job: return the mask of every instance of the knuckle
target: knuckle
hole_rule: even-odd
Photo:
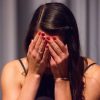
[[[56,50],[59,50],[59,47],[57,46],[55,46]]]
[[[39,47],[35,47],[35,51],[38,51]]]
[[[36,58],[36,54],[33,52],[32,51],[31,56],[34,58]]]
[[[40,56],[37,55],[37,58],[35,55],[35,57],[37,61],[38,62],[42,61],[41,60]]]

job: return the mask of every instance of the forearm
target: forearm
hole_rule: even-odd
[[[70,83],[69,81],[62,80],[59,78],[60,79],[56,79],[55,84],[55,100],[72,100],[71,96]]]
[[[28,74],[26,77],[25,81],[19,96],[17,100],[35,100],[35,99],[38,89],[40,82],[40,76],[38,75]]]

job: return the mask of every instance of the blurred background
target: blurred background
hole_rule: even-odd
[[[100,0],[0,0],[0,68],[2,71],[3,66],[8,62],[14,59],[16,59],[25,56],[24,47],[24,41],[26,33],[28,29],[29,24],[35,10],[39,5],[49,2],[59,2],[63,3],[70,8],[74,15],[77,21],[78,25],[80,38],[81,44],[81,52],[83,56],[86,56],[91,58],[99,64],[100,64]],[[0,100],[1,100],[1,92],[0,94]]]

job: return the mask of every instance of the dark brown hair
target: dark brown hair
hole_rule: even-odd
[[[25,41],[25,46],[26,52],[28,51],[28,47],[30,43],[30,41],[34,38],[34,34],[37,30],[39,28],[46,32],[50,35],[58,35],[62,37],[63,39],[64,44],[67,44],[68,46],[69,55],[68,70],[70,78],[70,83],[72,98],[74,100],[83,100],[84,98],[83,94],[84,84],[83,80],[84,72],[84,58],[81,57],[80,53],[80,49],[79,34],[77,24],[75,19],[72,13],[64,4],[58,3],[47,3],[43,5],[42,5],[36,10],[34,14],[28,30],[27,35]],[[53,93],[53,90],[52,91]]]

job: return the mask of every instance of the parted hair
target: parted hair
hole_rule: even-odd
[[[84,59],[80,54],[80,47],[79,34],[77,24],[75,18],[73,14],[70,9],[63,4],[61,3],[52,2],[54,3],[48,3],[44,4],[37,8],[33,16],[30,24],[29,27],[26,37],[25,42],[25,47],[26,53],[27,53],[29,45],[31,41],[34,37],[34,33],[39,29],[41,29],[45,32],[46,32],[50,35],[57,35],[61,37],[63,41],[64,44],[67,44],[68,48],[69,55],[68,62],[68,69],[70,81],[70,85],[72,98],[74,100],[84,100],[83,92],[84,86],[83,78],[84,74]],[[52,88],[51,92],[54,93]],[[55,81],[51,81],[49,82],[53,82]],[[47,91],[49,91],[48,88]],[[47,87],[49,87],[48,85]],[[52,93],[51,95],[53,95]]]

